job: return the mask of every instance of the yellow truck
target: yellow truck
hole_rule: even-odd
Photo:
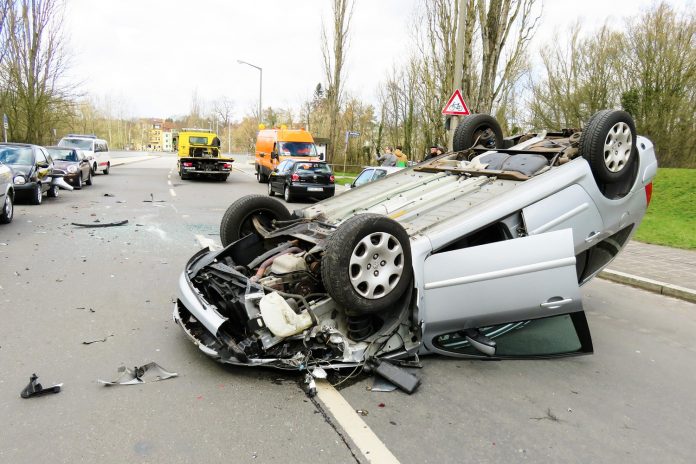
[[[185,128],[179,132],[178,143],[178,173],[182,180],[197,177],[208,177],[224,181],[228,178],[232,168],[233,159],[221,155],[220,140],[212,130]]]

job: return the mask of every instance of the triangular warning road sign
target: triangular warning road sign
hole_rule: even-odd
[[[464,101],[459,89],[456,89],[452,95],[443,109],[442,112],[443,115],[469,115],[470,111]]]

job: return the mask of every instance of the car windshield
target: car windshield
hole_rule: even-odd
[[[86,150],[92,150],[93,140],[82,139],[76,138],[62,138],[58,145],[64,147],[68,147],[81,149]]]
[[[317,157],[316,147],[314,143],[308,142],[279,142],[279,156],[294,156],[299,157],[303,156],[312,157]]]
[[[76,162],[78,161],[78,157],[75,150],[64,149],[48,148],[47,150],[53,159],[56,160]]]
[[[192,144],[203,145],[207,145],[208,143],[207,137],[203,136],[192,136],[190,137],[189,138],[189,143]]]
[[[33,157],[31,148],[25,147],[0,147],[0,162],[12,165],[33,165]]]
[[[324,163],[307,163],[303,162],[296,165],[295,172],[299,174],[330,174],[331,170],[329,166]]]

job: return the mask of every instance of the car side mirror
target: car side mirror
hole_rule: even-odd
[[[275,160],[279,159],[279,156],[277,152],[273,152],[272,154],[271,152],[271,159],[275,159]]]

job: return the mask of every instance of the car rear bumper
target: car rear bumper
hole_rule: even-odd
[[[328,198],[333,196],[335,192],[335,185],[315,184],[291,184],[289,187],[289,191],[293,196],[302,197]],[[322,189],[320,190],[313,190],[311,189]]]

